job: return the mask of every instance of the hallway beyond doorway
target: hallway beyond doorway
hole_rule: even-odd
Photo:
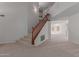
[[[54,42],[55,41],[59,42],[66,41],[68,40],[68,20],[58,20],[56,21],[51,21],[51,38]]]

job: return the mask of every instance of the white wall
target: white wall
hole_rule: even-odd
[[[70,17],[69,20],[69,37],[70,41],[71,41],[75,43],[79,44],[79,13],[77,14],[76,14]]]
[[[64,20],[66,19],[66,16],[69,21],[69,23],[68,23],[68,30],[70,30],[68,31],[69,32],[69,41],[75,42],[74,43],[78,43],[79,44],[79,3],[75,2],[74,3],[71,2],[69,3],[69,2],[64,2],[64,3],[62,2],[62,3],[56,3],[55,5],[50,8],[50,11],[49,11],[52,17],[51,20],[61,20],[62,19],[62,20],[64,19]],[[55,17],[53,18],[53,17]],[[56,6],[55,6],[56,5]],[[55,19],[54,19],[55,18]]]
[[[61,13],[65,10],[78,3],[76,2],[58,2],[54,3],[54,5],[49,9],[48,13],[50,13],[52,18]]]
[[[29,3],[18,3],[14,2],[16,3],[10,2],[11,3],[7,2],[8,3],[1,2],[0,5],[0,14],[4,14],[6,16],[4,17],[0,17],[0,43],[4,43],[13,42],[21,38],[22,37],[26,36],[27,34],[28,36],[28,29],[29,27],[28,26],[30,22],[27,20],[30,20],[34,18],[36,16],[32,16],[33,15],[35,15],[35,13],[33,13],[34,12],[33,9],[33,3],[27,2]],[[31,15],[31,14],[31,13],[33,14]]]
[[[28,21],[28,32],[32,32],[32,25],[33,27],[38,23],[39,19],[39,6],[38,2],[34,2],[30,4],[28,11],[29,12],[28,15],[29,15],[28,18],[29,18]],[[35,9],[34,10],[34,8],[35,8]]]

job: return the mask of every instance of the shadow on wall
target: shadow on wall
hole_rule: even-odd
[[[76,4],[69,8],[60,13],[53,18],[53,19],[65,17],[69,17],[78,13],[79,13],[79,3]]]

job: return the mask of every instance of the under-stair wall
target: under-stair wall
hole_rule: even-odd
[[[45,25],[44,25],[42,29],[35,40],[35,46],[37,46],[43,43],[48,39],[49,39],[49,33],[48,28],[49,30],[49,25],[48,25],[50,21],[47,21]]]
[[[37,37],[41,31],[42,29],[45,25],[49,19],[50,14],[46,14],[44,18],[41,20],[39,20],[38,24],[36,26],[32,27],[32,45],[35,45],[35,41]],[[43,36],[42,36],[44,40],[45,38],[44,34]]]

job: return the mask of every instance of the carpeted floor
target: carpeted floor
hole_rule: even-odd
[[[30,46],[30,48],[28,45],[28,47],[25,45],[18,43],[6,44],[0,45],[0,56],[9,57],[74,57],[79,56],[79,45],[69,42],[53,42],[50,40],[37,47]]]

